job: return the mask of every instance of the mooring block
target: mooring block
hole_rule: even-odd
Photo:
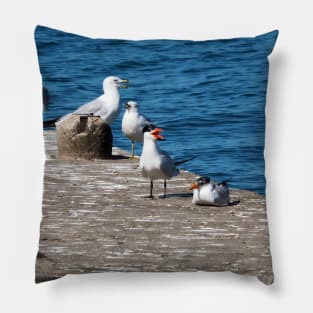
[[[97,116],[73,114],[62,121],[56,123],[58,154],[59,159],[85,159],[89,160],[94,159],[106,159],[112,157],[112,144],[113,140],[112,133],[110,126],[107,124]]]

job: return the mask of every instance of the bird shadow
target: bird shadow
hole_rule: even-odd
[[[232,206],[236,205],[240,203],[240,200],[237,200],[229,202],[227,206]]]
[[[108,158],[106,159],[109,160],[116,160],[127,159],[131,159],[131,158],[130,156],[120,155],[113,155]]]
[[[193,196],[193,194],[191,193],[175,193],[171,194],[167,194],[166,196],[162,195],[161,195],[158,197],[162,199],[169,198],[189,198]]]
[[[240,203],[240,200],[236,200],[236,201],[229,202],[229,203],[225,205],[222,205],[207,203],[208,204],[200,203],[195,204],[198,206],[204,206],[219,207],[223,207],[234,206]]]

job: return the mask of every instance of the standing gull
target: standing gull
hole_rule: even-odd
[[[150,193],[149,198],[153,198],[153,180],[158,179],[164,179],[164,197],[166,197],[166,180],[171,178],[179,174],[179,171],[176,167],[175,163],[169,155],[164,151],[160,149],[157,143],[157,140],[164,140],[163,136],[160,135],[161,129],[157,128],[153,129],[147,125],[143,130],[144,136],[142,153],[140,157],[140,168],[144,177],[150,178]]]
[[[146,117],[139,112],[139,106],[137,102],[133,101],[129,101],[125,103],[125,112],[122,121],[122,130],[123,134],[131,140],[132,148],[132,158],[134,158],[134,143],[135,141],[139,142],[143,142],[143,129],[145,126],[155,128],[155,125]]]
[[[109,125],[111,125],[118,115],[120,110],[120,99],[119,88],[126,88],[128,87],[122,83],[128,83],[128,80],[121,79],[115,76],[108,76],[103,81],[103,89],[104,93],[97,98],[83,105],[73,112],[66,115],[60,118],[57,123],[59,123],[67,119],[73,114],[84,115],[84,114],[89,115],[100,116],[101,119]]]
[[[191,185],[190,190],[193,190],[193,197],[192,204],[207,205],[225,206],[230,204],[230,200],[229,191],[228,185],[226,181],[217,184],[213,182],[209,177],[201,177],[196,180],[196,182]]]

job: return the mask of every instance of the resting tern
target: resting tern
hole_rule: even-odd
[[[122,83],[128,83],[128,80],[122,79],[118,77],[114,76],[108,76],[103,81],[103,89],[104,93],[97,98],[83,105],[73,112],[66,115],[60,118],[56,123],[59,123],[69,118],[72,114],[100,116],[101,119],[109,125],[111,125],[118,115],[120,110],[120,99],[119,88],[126,88],[128,87]]]
[[[147,126],[150,127],[155,128],[155,125],[146,117],[139,112],[139,106],[137,102],[133,101],[127,101],[125,104],[125,112],[122,121],[122,130],[123,134],[131,140],[132,148],[132,158],[134,158],[134,143],[135,141],[139,142],[143,142],[143,128]]]
[[[193,197],[192,204],[207,205],[225,206],[230,204],[230,200],[229,191],[228,185],[226,181],[217,184],[213,182],[209,177],[200,177],[190,186],[190,190],[193,190]]]

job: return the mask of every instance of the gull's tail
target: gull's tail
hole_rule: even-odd
[[[54,119],[48,120],[43,121],[43,128],[46,128],[55,127],[55,123],[60,119],[58,118]]]
[[[67,113],[69,114],[65,114],[65,115],[54,119],[43,121],[43,128],[56,127],[56,123],[58,122],[62,122],[63,121],[72,115],[72,113]]]

